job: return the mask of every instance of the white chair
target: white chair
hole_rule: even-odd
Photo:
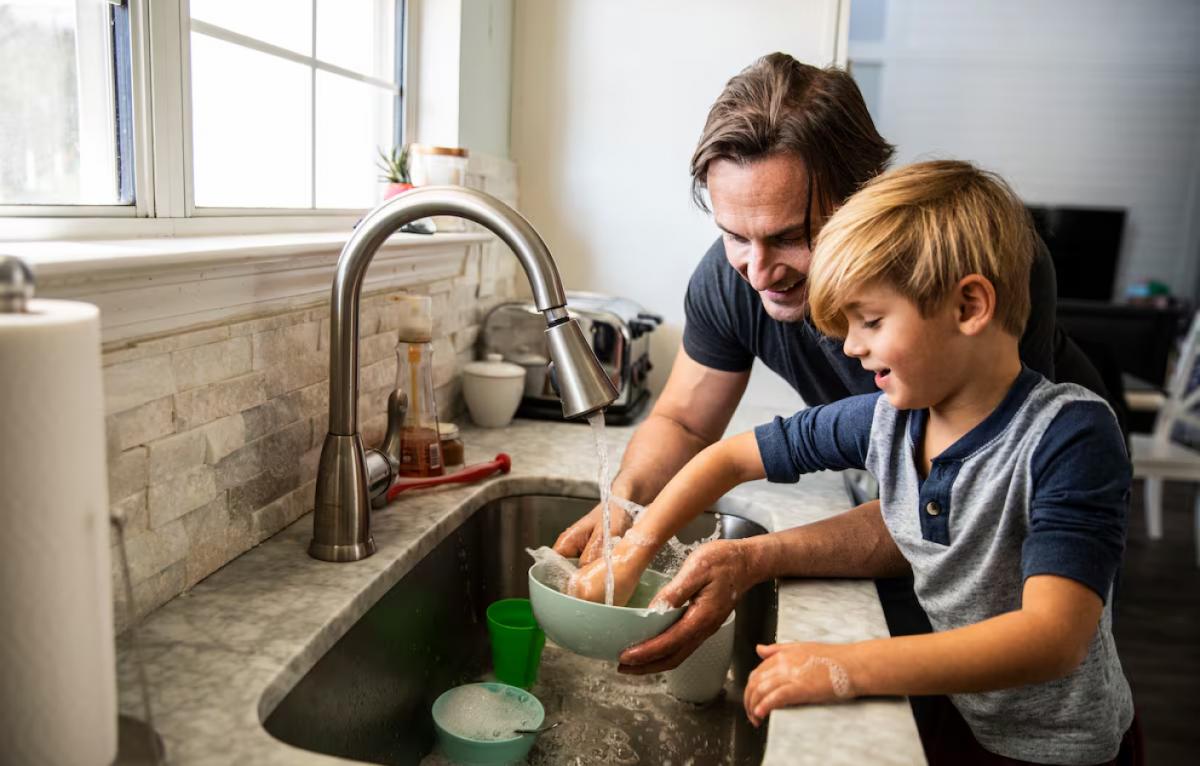
[[[1189,385],[1193,380],[1200,351],[1200,311],[1193,320],[1180,352],[1179,359],[1168,387],[1167,396],[1157,416],[1153,434],[1131,434],[1131,453],[1134,477],[1145,481],[1145,509],[1148,534],[1151,539],[1160,539],[1162,535],[1162,499],[1164,482],[1170,480],[1200,482],[1200,452],[1173,441],[1171,437],[1177,425],[1185,425],[1200,435],[1200,385],[1189,391]],[[1200,567],[1200,493],[1193,513],[1196,541],[1196,564]]]

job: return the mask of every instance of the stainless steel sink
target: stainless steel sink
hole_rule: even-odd
[[[490,668],[490,652],[484,612],[488,604],[500,598],[529,596],[526,576],[531,560],[524,549],[552,543],[558,533],[595,503],[593,499],[521,495],[496,501],[477,511],[380,599],[286,696],[266,720],[265,727],[275,737],[300,748],[359,761],[387,764],[419,764],[435,745],[430,707],[436,696],[454,685],[482,678]],[[776,605],[775,583],[763,583],[747,593],[738,607],[733,672],[723,698],[703,708],[680,702],[666,694],[663,676],[635,677],[617,674],[613,664],[582,658],[547,644],[534,692],[546,707],[548,721],[563,719],[564,725],[541,738],[529,757],[530,764],[756,764],[762,761],[767,729],[748,725],[740,701],[746,677],[756,663],[754,645],[774,640]],[[705,514],[678,537],[686,543],[710,535],[718,523],[724,538],[742,538],[766,532],[762,527],[736,516]]]

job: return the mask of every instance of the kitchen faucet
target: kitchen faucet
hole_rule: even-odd
[[[581,418],[603,409],[616,399],[617,391],[601,367],[576,321],[567,312],[565,295],[555,263],[541,237],[519,213],[488,194],[457,186],[432,186],[407,191],[380,205],[361,221],[340,254],[332,287],[330,313],[329,429],[323,445],[317,474],[313,537],[308,553],[316,559],[338,562],[357,561],[373,554],[375,547],[370,531],[370,501],[385,492],[397,473],[397,457],[381,449],[364,450],[357,422],[358,378],[358,332],[360,293],[364,275],[378,248],[401,227],[416,220],[434,216],[456,216],[478,223],[494,233],[513,250],[525,270],[538,309],[545,315],[547,344],[551,355],[551,376],[559,392],[565,418]],[[389,421],[402,416],[403,408],[393,401],[388,406]],[[389,422],[389,434],[395,430],[399,422]]]

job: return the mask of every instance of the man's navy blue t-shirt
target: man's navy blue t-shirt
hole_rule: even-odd
[[[787,381],[809,406],[837,401],[849,396],[877,391],[872,374],[864,370],[859,361],[843,354],[841,341],[824,336],[808,321],[782,322],[769,317],[757,292],[728,264],[722,240],[718,237],[692,275],[685,297],[684,349],[694,361],[717,370],[736,372],[748,371],[756,357]],[[1039,244],[1030,279],[1031,312],[1020,346],[1020,356],[1025,365],[1052,381],[1077,383],[1108,399],[1118,413],[1120,404],[1112,401],[1095,368],[1056,324],[1056,282],[1053,264],[1043,244]]]

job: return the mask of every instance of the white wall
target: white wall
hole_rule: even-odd
[[[1003,174],[1030,203],[1125,207],[1129,210],[1122,257],[1118,267],[1118,298],[1128,283],[1152,277],[1169,284],[1177,295],[1193,296],[1200,270],[1200,4],[1189,0],[977,0],[968,4],[952,0],[854,0],[850,29],[850,57],[883,136],[898,144],[897,163],[933,155],[968,158]]]
[[[461,36],[460,107],[459,143],[475,152],[500,157],[509,157],[509,114],[511,99],[512,33],[513,0],[466,0],[463,7]]]
[[[408,36],[412,48],[409,52],[410,71],[406,79],[407,92],[413,115],[409,140],[434,145],[457,146],[459,137],[459,93],[462,10],[460,0],[411,0],[408,5],[409,23],[412,28]]]
[[[513,0],[409,0],[409,20],[414,32],[409,38],[414,49],[409,58],[414,70],[407,83],[414,103],[411,140],[437,145],[466,147],[476,156],[508,158],[510,125]]]
[[[718,0],[607,0],[516,0],[514,22],[512,151],[520,177],[522,209],[550,245],[569,289],[588,289],[626,296],[665,316],[666,326],[654,334],[652,386],[659,388],[679,346],[683,320],[683,295],[689,275],[718,232],[709,219],[691,203],[689,161],[710,105],[729,78],[761,55],[780,49],[810,64],[825,65],[834,60],[839,0],[758,0],[734,3]],[[751,397],[794,402],[790,388],[764,370],[753,375]]]

